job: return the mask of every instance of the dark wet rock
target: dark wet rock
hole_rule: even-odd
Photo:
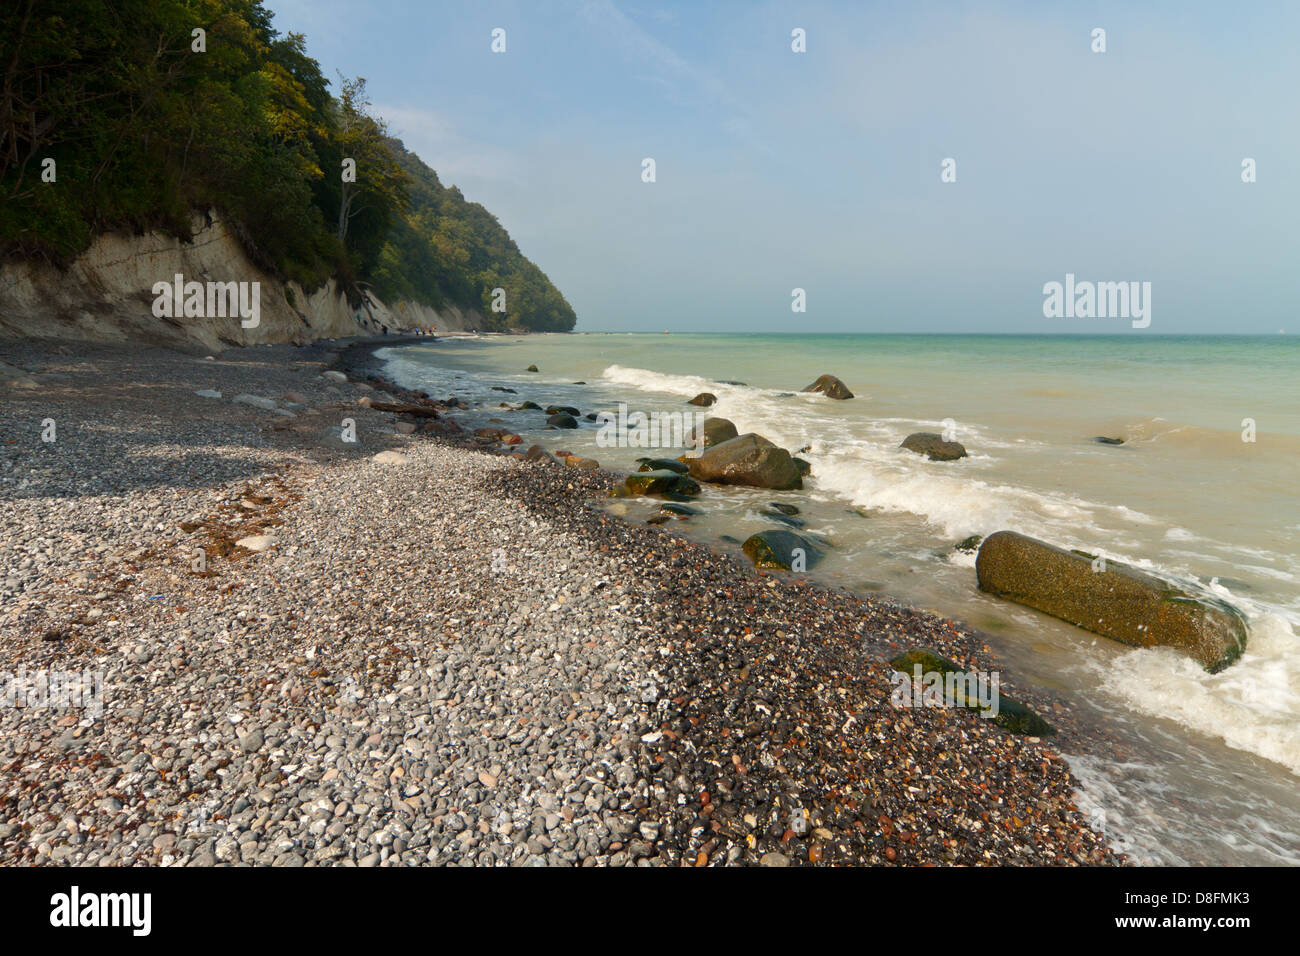
[[[776,393],[775,397],[780,398],[787,398],[794,397],[795,393],[789,392]]]
[[[739,387],[747,387],[747,383],[742,382],[738,381],[726,380],[717,380],[719,384],[721,384]]]
[[[516,394],[516,390],[507,387],[497,386],[492,386],[491,390],[512,394]]]
[[[526,371],[535,373],[539,371],[538,367],[535,365],[531,365],[527,367]]]
[[[584,417],[587,421],[596,422],[597,420],[597,414],[593,412],[594,413],[587,413]]]
[[[764,517],[781,523],[794,528],[804,528],[805,522],[801,519],[770,507],[766,507],[759,510],[759,514]]]
[[[979,585],[983,591],[1032,607],[1084,629],[1134,647],[1170,646],[1182,650],[1212,673],[1233,664],[1244,652],[1247,636],[1245,620],[1237,609],[1206,593],[1198,593],[1132,567],[1081,552],[1069,551],[1014,532],[1002,531],[984,540],[975,563]]]
[[[981,535],[975,534],[969,536],[954,546],[954,550],[965,553],[973,553],[977,551],[981,542],[983,539]]]
[[[740,545],[741,541],[733,536],[728,534],[719,535],[719,540],[731,544]]]
[[[657,525],[665,523],[672,519],[670,515],[664,514],[658,514],[646,519],[646,523],[650,525]]]
[[[801,391],[808,393],[821,393],[832,399],[844,400],[854,398],[853,394],[841,380],[831,374],[823,374],[812,383]]]
[[[566,406],[551,405],[544,409],[546,415],[566,414],[575,418],[579,417],[581,413],[579,409],[574,407]]]
[[[520,410],[542,410],[540,405],[532,401],[524,401],[519,407]]]
[[[822,551],[808,538],[790,531],[770,530],[751,535],[742,545],[742,549],[757,568],[772,568],[784,570],[807,570],[816,565],[823,556]]]
[[[971,682],[962,680],[948,680],[947,675],[972,675],[971,671],[926,649],[913,649],[893,658],[890,662],[895,669],[907,675],[914,684],[919,665],[923,688],[926,674],[943,674],[945,691],[952,690],[952,701],[955,706],[982,712],[985,708],[978,698],[978,692]],[[1054,734],[1055,730],[1050,724],[1028,707],[1002,694],[999,690],[996,696],[996,713],[986,719],[1012,733],[1041,737]],[[991,684],[986,684],[986,700],[991,700],[988,709],[992,713]],[[909,702],[913,699],[912,688],[908,687],[905,693]]]
[[[687,460],[691,477],[712,483],[745,485],[779,490],[802,487],[802,479],[798,468],[787,451],[778,447],[761,436],[750,433],[708,447],[696,457]]]
[[[659,497],[668,501],[684,503],[691,501],[699,492],[697,490],[692,493],[682,493],[675,491],[663,492]],[[693,487],[698,489],[698,485],[692,482]]]
[[[588,383],[585,381],[579,380],[581,381],[576,381],[571,384],[575,385],[585,385]]]
[[[550,414],[546,420],[546,424],[565,429],[574,429],[578,428],[578,423],[572,415],[563,412]]]
[[[793,457],[792,460],[799,471],[801,477],[806,477],[810,475],[812,470],[811,464],[804,459],[799,457]]]
[[[564,458],[566,465],[586,471],[593,471],[600,467],[598,460],[580,456],[573,456],[571,455]]]
[[[1125,440],[1123,438],[1119,438],[1103,436],[1093,436],[1092,441],[1096,443],[1108,445],[1123,445]]]
[[[967,451],[960,443],[953,441],[946,441],[939,434],[922,432],[909,435],[905,438],[900,447],[917,453],[926,455],[930,460],[941,461],[956,460],[967,456]]]
[[[632,474],[625,479],[625,485],[633,494],[649,495],[670,493],[688,496],[698,495],[701,487],[692,479],[676,472],[664,469]]]
[[[410,403],[393,403],[373,400],[367,403],[367,407],[377,411],[406,415],[418,418],[436,419],[439,417],[436,409],[431,405],[425,405]]]
[[[688,403],[696,406],[705,407],[709,407],[717,402],[717,398],[713,393],[701,393],[690,399]]]
[[[638,472],[643,472],[659,470],[669,470],[681,474],[687,474],[689,469],[685,464],[674,459],[662,458],[646,458],[639,460]]]
[[[665,503],[659,509],[661,513],[683,517],[687,517],[702,514],[701,510],[690,506],[676,503]]]
[[[735,424],[724,418],[709,418],[702,425],[704,444],[706,448],[739,436]],[[696,440],[695,430],[694,429],[686,436],[686,440],[689,445],[694,445]]]
[[[767,503],[769,507],[778,511],[786,515],[796,515],[800,514],[800,510],[796,505],[775,501]]]
[[[510,434],[508,430],[496,427],[484,427],[475,430],[473,436],[477,441],[484,442],[498,442],[502,440]]]

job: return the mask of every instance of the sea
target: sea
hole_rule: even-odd
[[[673,332],[453,337],[379,352],[395,382],[470,402],[475,424],[499,417],[531,442],[597,459],[609,469],[635,470],[637,458],[681,451],[610,446],[610,430],[584,420],[579,430],[544,430],[544,415],[502,410],[499,403],[526,399],[590,411],[691,412],[687,398],[710,391],[718,402],[708,410],[799,454],[813,466],[803,491],[782,492],[706,486],[699,501],[706,514],[674,524],[674,532],[720,547],[777,524],[760,512],[773,500],[796,504],[808,530],[833,545],[809,576],[865,594],[885,595],[978,627],[1017,678],[1070,698],[1114,729],[1121,746],[1109,754],[1066,754],[1081,786],[1077,800],[1096,828],[1137,863],[1171,865],[1300,864],[1300,344],[1296,336],[721,334]],[[1133,649],[978,591],[973,554],[953,549],[960,540],[1008,529],[1198,584],[1240,608],[1250,621],[1247,651],[1239,663],[1213,676],[1172,649]],[[943,432],[965,445],[969,458],[937,463],[898,447],[908,433]],[[844,402],[800,391],[825,372],[839,377],[856,395]],[[629,519],[645,519],[654,505],[624,502]]]

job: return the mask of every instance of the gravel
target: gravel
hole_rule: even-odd
[[[97,671],[105,676],[104,712],[0,706],[0,863],[79,865],[797,865],[809,863],[1086,863],[1114,861],[1072,804],[1074,784],[1062,759],[1039,740],[1009,736],[966,711],[892,709],[886,651],[905,637],[970,663],[987,663],[970,631],[886,601],[866,601],[761,574],[661,529],[625,523],[597,507],[615,477],[473,449],[447,416],[399,417],[356,404],[372,390],[336,347],[242,349],[211,360],[171,352],[5,346],[0,357],[37,384],[0,393],[0,629],[0,671]],[[254,404],[199,396],[206,391],[265,399]],[[41,441],[42,421],[57,421],[57,440]],[[264,537],[257,553],[235,542]],[[358,441],[339,439],[350,418]]]

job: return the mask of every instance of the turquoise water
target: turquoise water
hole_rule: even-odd
[[[999,653],[1021,673],[1089,700],[1132,733],[1134,758],[1125,768],[1077,759],[1086,792],[1143,860],[1154,862],[1300,862],[1300,640],[1300,573],[1295,559],[1300,532],[1296,461],[1300,459],[1300,340],[1293,337],[798,335],[674,334],[559,335],[454,339],[386,352],[395,378],[476,402],[476,417],[499,417],[535,440],[627,469],[652,450],[604,447],[595,424],[576,431],[544,431],[540,414],[499,409],[503,398],[600,410],[696,411],[684,401],[703,390],[719,396],[711,412],[802,454],[814,467],[804,491],[777,494],[708,487],[701,499],[707,513],[675,529],[715,544],[723,533],[740,539],[772,524],[758,511],[775,498],[798,505],[809,528],[835,545],[814,576],[862,591],[886,593],[974,624],[994,634]],[[955,541],[1007,528],[1198,582],[1246,611],[1251,629],[1247,655],[1239,665],[1212,676],[1173,652],[1131,650],[977,591],[972,556],[952,552]],[[949,430],[971,455],[960,462],[931,462],[897,447],[910,432]],[[857,397],[841,402],[797,392],[825,372],[841,377]],[[634,520],[653,509],[635,501],[619,505]],[[1094,436],[1123,438],[1121,446],[1097,445]],[[516,388],[517,396],[490,391],[491,384]]]

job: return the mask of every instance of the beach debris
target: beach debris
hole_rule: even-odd
[[[687,460],[690,475],[699,480],[721,484],[733,484],[782,490],[802,487],[802,475],[788,452],[758,434],[748,433],[707,447],[696,457]]]
[[[823,374],[801,391],[807,393],[821,393],[832,399],[843,400],[854,398],[854,395],[840,379],[830,374]]]
[[[233,397],[232,402],[241,404],[245,404],[269,411],[273,411],[277,410],[276,403],[272,400],[266,398],[245,393],[242,393]]]
[[[980,547],[975,566],[981,590],[1036,609],[1089,631],[1128,645],[1142,647],[1166,646],[1178,648],[1214,674],[1240,659],[1247,641],[1247,626],[1240,611],[1206,592],[1199,592],[1194,585],[1175,583],[1102,556],[1061,548],[1008,530],[990,535]]]
[[[939,434],[924,432],[919,432],[908,435],[899,447],[927,456],[932,461],[947,461],[960,459],[968,456],[967,450],[961,443],[954,441],[947,441]]]
[[[411,403],[394,403],[369,400],[368,407],[373,410],[395,414],[401,414],[420,418],[435,419],[439,417],[437,410],[431,405],[426,405]]]

